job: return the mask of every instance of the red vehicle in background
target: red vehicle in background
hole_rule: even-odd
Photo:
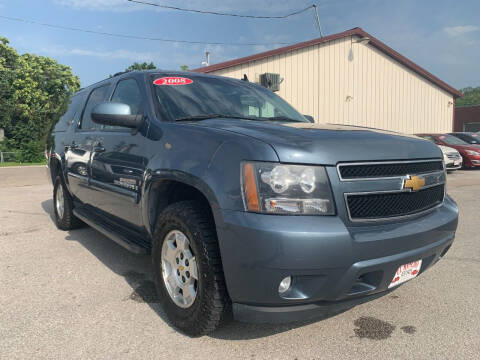
[[[418,136],[431,141],[438,145],[442,145],[446,146],[451,147],[459,151],[462,156],[463,160],[463,166],[467,168],[480,167],[480,145],[470,144],[454,136],[447,134],[442,134],[428,133],[426,134],[415,134]]]

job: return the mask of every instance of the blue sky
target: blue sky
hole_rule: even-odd
[[[276,43],[293,43],[318,37],[312,11],[284,20],[261,20],[203,15],[165,10],[130,3],[125,0],[0,0],[0,15],[60,25],[114,33],[121,33],[149,37],[234,43],[254,42],[267,44],[258,46],[218,45],[193,45],[142,40],[123,39],[61,30],[29,24],[0,19],[0,36],[5,36],[20,53],[29,52],[52,57],[64,64],[71,66],[75,74],[79,75],[83,86],[89,85],[125,68],[135,61],[152,61],[161,69],[178,69],[183,63],[193,68],[200,67],[207,49],[211,52],[211,62],[215,63],[277,47]],[[317,0],[324,35],[336,33],[358,26],[455,87],[480,86],[480,0],[449,1],[439,0],[348,0]],[[284,1],[280,0],[149,0],[162,4],[217,11],[265,15],[281,15],[311,5],[313,0]]]

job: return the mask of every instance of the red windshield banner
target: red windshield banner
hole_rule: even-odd
[[[155,85],[162,86],[183,85],[185,85],[193,83],[193,80],[188,78],[180,77],[162,77],[164,78],[159,78],[154,80],[153,84]]]

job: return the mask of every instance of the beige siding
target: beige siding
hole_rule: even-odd
[[[380,128],[406,133],[433,132],[447,132],[452,130],[453,96],[437,86],[368,44],[352,43],[352,38],[348,37],[251,62],[214,72],[216,74],[240,79],[246,73],[250,81],[258,82],[260,74],[267,72],[279,73],[284,79],[277,94],[283,97],[302,113],[314,116],[317,122],[338,123]]]

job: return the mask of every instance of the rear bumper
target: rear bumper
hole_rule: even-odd
[[[443,256],[453,242],[458,220],[458,211],[454,202],[448,197],[442,206],[423,216],[403,222],[347,227],[339,217],[289,216],[264,215],[232,211],[222,211],[222,220],[217,228],[227,287],[233,303],[234,314],[237,319],[246,321],[275,322],[293,321],[314,317],[323,312],[348,307],[384,295],[398,267],[404,264],[422,259],[422,266],[419,276]],[[282,297],[278,292],[278,284],[285,276],[292,276],[292,287]]]

